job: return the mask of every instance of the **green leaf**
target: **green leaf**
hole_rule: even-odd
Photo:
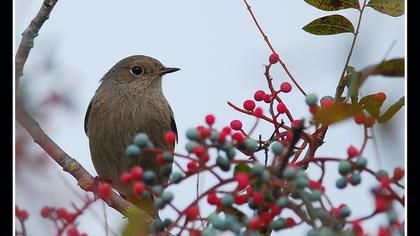
[[[331,15],[319,18],[311,22],[302,28],[306,31],[306,32],[317,35],[331,35],[350,32],[350,33],[354,33],[354,27],[353,25],[348,19],[341,15],[335,14],[336,15]]]
[[[363,109],[364,109],[370,113],[370,115],[376,118],[378,117],[380,113],[380,109],[383,104],[383,102],[379,102],[375,99],[375,95],[377,94],[372,94],[362,97],[359,102],[361,106],[362,104]]]
[[[360,9],[359,1],[357,0],[305,0],[305,2],[319,9],[327,11],[333,11],[345,9],[350,8]]]
[[[396,58],[398,59],[393,59],[386,61],[383,62],[376,66],[376,67],[372,72],[371,74],[395,77],[403,77],[405,74],[404,62],[405,64],[404,58]]]
[[[337,102],[332,105],[328,107],[322,108],[319,109],[314,115],[314,122],[317,124],[321,123],[324,125],[328,125],[344,120],[353,116],[361,113],[362,111],[362,107],[358,104],[350,104],[338,102]]]
[[[387,111],[383,114],[377,118],[377,120],[379,123],[383,123],[387,121],[393,117],[404,105],[405,103],[404,96],[399,99],[399,100],[389,107]]]
[[[374,9],[379,12],[395,17],[400,16],[404,14],[404,0],[372,0],[366,5]]]
[[[240,172],[250,173],[251,172],[251,168],[247,165],[244,163],[239,163],[241,164],[237,164],[234,169],[234,175],[235,175]]]

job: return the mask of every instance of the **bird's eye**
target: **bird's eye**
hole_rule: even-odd
[[[139,66],[134,66],[131,70],[130,72],[135,76],[140,76],[143,72],[143,68]]]

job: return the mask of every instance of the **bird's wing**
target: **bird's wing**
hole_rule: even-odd
[[[178,142],[178,135],[176,123],[174,119],[174,115],[172,110],[170,106],[169,107],[171,114],[171,129],[176,135],[176,142]]]
[[[88,128],[87,124],[88,126],[89,114],[91,109],[92,103],[92,101],[91,101],[88,106],[85,116],[84,123],[84,129],[87,136],[88,136]]]

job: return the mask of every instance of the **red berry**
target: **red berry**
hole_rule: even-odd
[[[310,113],[313,114],[318,110],[318,107],[316,106],[310,106],[309,109]]]
[[[219,200],[220,202],[220,200],[217,196],[215,192],[210,192],[207,197],[207,202],[211,205],[216,205]]]
[[[144,171],[143,170],[140,166],[136,166],[131,169],[131,175],[133,180],[141,180],[143,176]]]
[[[247,189],[247,194],[249,197],[253,197],[255,195],[254,190],[250,187],[248,188]]]
[[[291,91],[292,89],[292,88],[291,84],[287,82],[283,82],[280,87],[281,91],[285,93],[287,93]]]
[[[272,204],[271,207],[271,213],[272,217],[273,217],[281,213],[282,209],[283,208],[278,207],[276,204]]]
[[[274,64],[278,62],[279,60],[279,55],[277,53],[273,53],[269,56],[269,60],[270,64]]]
[[[222,133],[227,134],[225,135],[229,135],[231,132],[231,128],[229,127],[224,127],[221,132]]]
[[[291,123],[291,127],[294,128],[298,127],[300,125],[301,121],[302,120],[296,119],[298,120],[293,120]]]
[[[188,208],[186,212],[187,217],[189,220],[193,220],[197,218],[199,211],[199,210],[198,206],[192,206]]]
[[[197,128],[196,128],[198,131],[201,138],[205,138],[210,137],[211,133],[211,130],[203,126],[197,126]]]
[[[243,195],[236,195],[234,199],[235,200],[235,204],[240,205],[244,204],[248,202],[248,196],[245,194],[241,194]]]
[[[266,212],[264,213],[260,216],[261,221],[265,224],[263,225],[269,225],[273,218],[273,216],[268,212]]]
[[[249,179],[248,174],[247,174],[243,172],[240,172],[236,174],[235,177],[234,177],[238,184],[237,187],[237,189],[242,189],[246,188],[249,184]]]
[[[263,116],[263,109],[259,107],[257,107],[254,111],[254,116],[258,118],[262,118]]]
[[[286,111],[287,113],[287,108],[285,104],[281,102],[281,104],[280,102],[277,106],[277,111],[281,114],[285,113]]]
[[[52,209],[50,207],[46,206],[44,206],[41,210],[41,215],[43,218],[47,218],[51,215]]]
[[[370,116],[368,116],[367,118],[366,116],[365,122],[366,123],[364,123],[366,127],[372,127],[374,124],[376,120],[374,117]]]
[[[242,122],[238,120],[233,120],[232,122],[231,120],[230,127],[234,130],[241,130],[242,126]]]
[[[261,204],[263,201],[263,194],[261,193],[256,193],[253,197],[252,199],[255,204]]]
[[[215,120],[215,116],[211,114],[207,115],[205,118],[205,122],[210,126],[214,124]]]
[[[121,174],[120,178],[120,182],[124,184],[128,184],[132,181],[133,177],[132,179],[132,174],[128,172],[125,172]]]
[[[296,224],[295,220],[293,218],[289,217],[287,218],[286,219],[287,228],[288,226],[289,228],[295,226]]]
[[[377,197],[375,198],[376,212],[378,213],[386,211],[389,209],[389,203],[388,199],[387,199],[384,197]]]
[[[393,180],[398,181],[404,177],[404,169],[402,167],[398,167],[394,169],[393,176]]]
[[[187,165],[188,170],[191,171],[196,169],[197,167],[198,166],[196,161],[190,161]]]
[[[331,212],[334,217],[339,217],[340,215],[340,209],[336,207],[335,207],[331,209]]]
[[[61,207],[56,209],[57,216],[59,219],[63,219],[65,216],[66,214],[67,216],[67,210],[65,208]]]
[[[162,166],[166,163],[165,162],[164,158],[163,153],[160,153],[156,155],[156,162],[158,166]]]
[[[379,231],[378,232],[377,236],[391,236],[391,235],[390,231],[386,228],[380,227]]]
[[[192,151],[193,151],[193,152],[197,157],[201,157],[205,152],[204,148],[202,147],[204,146],[198,145],[194,147]]]
[[[133,191],[136,196],[139,196],[143,194],[145,189],[145,184],[141,182],[136,182],[133,186]]]
[[[247,100],[245,101],[244,101],[243,105],[244,109],[249,111],[253,111],[256,106],[255,102],[252,100]]]
[[[19,213],[17,216],[19,220],[24,221],[29,217],[29,214],[27,210],[21,210],[17,213]]]
[[[249,222],[249,226],[250,228],[255,230],[259,228],[261,226],[262,222],[262,220],[257,216],[252,218],[251,218]]]
[[[112,195],[112,186],[107,183],[100,183],[97,190],[98,192],[98,196],[103,199],[109,199]]]
[[[189,235],[192,236],[201,236],[201,232],[199,230],[195,229],[190,229],[189,231]]]
[[[67,223],[72,223],[75,219],[76,217],[76,213],[73,213],[67,212],[67,214],[65,214],[64,218]]]
[[[386,98],[386,94],[382,92],[378,92],[380,93],[375,94],[374,98],[376,99],[374,100],[380,103],[384,102]]]
[[[352,145],[348,147],[347,152],[349,158],[355,157],[359,155],[359,151]]]
[[[289,143],[292,142],[293,138],[293,133],[290,131],[288,131],[286,135],[286,139]]]
[[[324,108],[331,106],[333,103],[334,102],[333,99],[328,98],[324,98],[320,100],[321,107],[326,107]]]
[[[273,97],[269,94],[264,94],[263,99],[265,103],[270,103],[271,101],[271,97]]]
[[[366,119],[364,118],[366,118],[364,114],[363,113],[361,114],[355,115],[354,118],[355,123],[361,125],[359,124],[364,124]]]
[[[325,189],[323,185],[319,182],[317,181],[309,180],[309,188],[310,188],[314,190],[316,189],[322,191],[322,193]]]
[[[262,101],[264,98],[265,92],[263,90],[259,90],[255,92],[254,95],[254,99],[257,101]]]
[[[173,144],[175,142],[176,138],[176,134],[172,131],[168,131],[168,133],[167,131],[164,137],[165,142],[168,144]]]
[[[237,144],[242,144],[245,138],[242,134],[243,133],[238,132],[236,132],[232,134],[232,139],[236,141]]]
[[[75,228],[77,227],[73,225],[69,227],[67,231],[67,235],[70,236],[79,236],[79,233],[77,228]]]

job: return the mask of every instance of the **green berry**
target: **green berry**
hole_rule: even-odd
[[[162,193],[161,198],[162,198],[164,202],[168,203],[172,201],[174,197],[173,193],[168,191],[166,191]]]
[[[165,227],[169,227],[173,222],[170,218],[166,218],[163,222]]]
[[[398,217],[397,213],[393,210],[390,210],[386,212],[386,214],[388,218],[390,224],[394,224],[398,219]]]
[[[189,141],[186,145],[185,147],[188,152],[191,153],[193,150],[198,144],[196,141]]]
[[[236,153],[235,149],[233,148],[228,150],[227,149],[226,154],[228,159],[231,160],[235,157]]]
[[[209,137],[212,142],[217,142],[219,139],[219,134],[216,130],[212,130],[214,131],[211,131],[211,133],[210,137]]]
[[[344,189],[347,185],[347,178],[343,177],[339,177],[341,178],[337,179],[336,183],[335,183],[337,188],[342,189]]]
[[[267,170],[265,170],[262,172],[261,179],[264,183],[265,182],[269,180],[271,175],[270,176],[270,172]]]
[[[363,157],[359,157],[355,162],[356,168],[358,169],[362,169],[366,167],[367,163],[367,159]]]
[[[314,213],[315,217],[322,221],[325,221],[331,218],[331,215],[325,210],[321,208],[316,208],[314,211]]]
[[[252,173],[255,175],[261,175],[265,169],[265,168],[266,167],[261,164],[257,162],[257,163],[254,164],[251,170],[251,174]]]
[[[234,200],[233,196],[231,194],[227,194],[223,197],[222,197],[221,201],[223,206],[226,207],[227,207],[233,204]]]
[[[217,235],[217,231],[213,228],[211,227],[209,227],[205,229],[201,232],[201,236],[215,236]]]
[[[160,194],[162,194],[163,190],[162,186],[158,185],[156,185],[152,186],[153,193],[154,192]]]
[[[386,170],[380,169],[382,170],[378,170],[375,174],[376,178],[379,180],[383,177],[389,178],[389,174]]]
[[[170,164],[165,164],[160,170],[160,174],[165,177],[169,177],[171,175],[172,171],[172,165]]]
[[[134,138],[134,143],[141,147],[146,146],[149,141],[149,138],[147,134],[143,133],[141,133],[137,134]]]
[[[154,172],[149,170],[148,170],[144,172],[143,176],[143,180],[146,184],[150,184],[149,185],[154,183],[155,179],[155,177],[156,177]]]
[[[135,156],[140,154],[140,149],[137,145],[131,144],[133,145],[129,145],[126,150],[126,154],[129,156]]]
[[[316,94],[312,93],[308,94],[307,94],[305,98],[305,101],[308,106],[316,105],[318,100],[318,98]]]
[[[283,208],[288,206],[289,202],[288,198],[286,197],[279,197],[281,198],[277,199],[276,204],[278,207]]]
[[[350,182],[352,185],[356,185],[360,184],[361,180],[361,176],[359,172],[356,172],[352,173],[350,180]]]
[[[230,163],[228,159],[226,157],[222,156],[218,156],[216,160],[216,164],[218,165],[221,170],[225,171],[225,172],[230,170]]]
[[[304,188],[308,186],[308,179],[306,178],[299,177],[298,179],[297,177],[296,183],[297,187],[302,188]]]
[[[289,179],[293,179],[296,178],[297,174],[297,173],[296,169],[289,167],[288,167],[284,170],[283,175],[285,178],[291,180]]]
[[[278,155],[284,153],[285,149],[285,148],[281,143],[277,142],[273,142],[271,145],[271,149],[274,154],[274,155]]]
[[[164,229],[164,223],[159,219],[155,219],[153,222],[153,226],[154,230],[159,231],[165,230]]]
[[[342,207],[341,207],[339,211],[341,217],[345,218],[349,216],[350,216],[351,212],[350,208],[346,206]]]
[[[249,199],[248,202],[248,207],[251,209],[257,209],[258,207],[258,205],[253,202],[252,199]]]
[[[224,151],[226,151],[230,150],[234,148],[233,146],[230,142],[226,142],[222,144],[220,148]]]
[[[256,140],[249,138],[247,138],[244,142],[244,144],[247,149],[251,151],[255,151],[258,145],[258,142]]]
[[[200,139],[200,135],[197,129],[191,128],[189,129],[188,129],[186,133],[186,137],[190,140],[194,140],[198,141]]]
[[[339,167],[339,173],[344,176],[351,172],[352,168],[351,163],[348,161],[340,161],[339,165],[338,169]]]
[[[155,206],[159,209],[163,209],[166,205],[166,202],[161,198],[156,198],[154,202]]]
[[[286,227],[287,226],[286,221],[284,218],[278,218],[278,219],[271,221],[270,226],[271,229],[275,231],[277,231]]]
[[[309,199],[313,201],[319,201],[321,198],[322,192],[320,190],[316,189],[317,190],[313,190],[309,195]]]
[[[163,158],[165,162],[172,163],[173,161],[173,154],[171,152],[165,151],[163,154]]]
[[[170,182],[173,183],[177,184],[177,183],[181,182],[181,181],[183,178],[183,174],[180,172],[176,172],[172,173],[172,174],[170,178]]]
[[[307,178],[308,177],[306,172],[303,170],[300,169],[298,170],[297,171],[296,177],[299,178]]]

